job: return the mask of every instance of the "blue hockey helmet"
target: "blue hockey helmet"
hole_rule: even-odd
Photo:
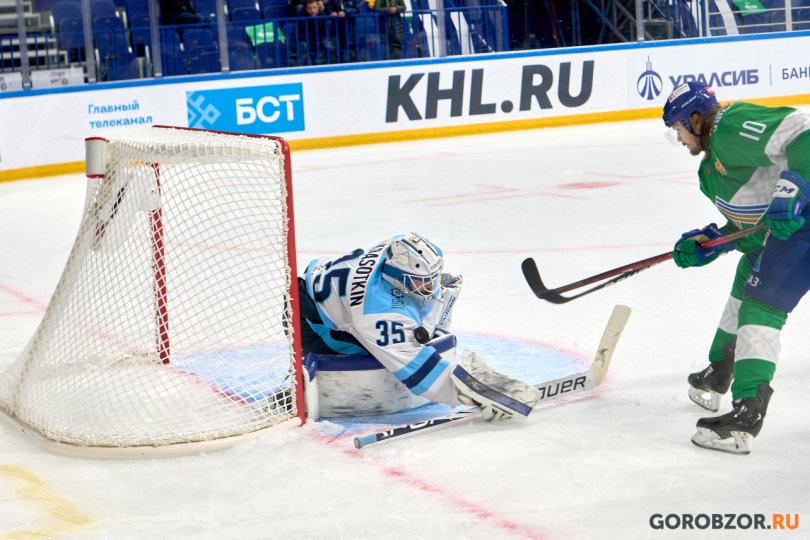
[[[419,234],[412,233],[396,237],[385,250],[385,258],[382,268],[383,278],[404,293],[415,293],[421,296],[429,297],[438,294],[441,288],[441,274],[443,267],[443,255],[441,250],[434,244]]]
[[[667,127],[671,127],[677,123],[682,123],[692,133],[691,114],[698,113],[705,116],[711,113],[718,105],[713,89],[706,85],[695,82],[686,82],[675,88],[667,99],[663,109],[663,119]]]

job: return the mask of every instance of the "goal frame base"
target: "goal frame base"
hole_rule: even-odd
[[[155,446],[132,446],[128,447],[100,446],[84,446],[58,442],[43,436],[39,431],[9,415],[4,411],[0,409],[0,416],[6,423],[49,452],[67,457],[80,458],[117,460],[176,457],[224,451],[240,443],[250,439],[256,439],[271,431],[300,427],[304,424],[299,417],[294,417],[274,425],[245,434],[210,440]]]

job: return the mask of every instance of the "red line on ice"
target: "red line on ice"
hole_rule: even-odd
[[[365,451],[338,446],[332,443],[345,443],[346,439],[337,437],[332,438],[316,433],[312,433],[313,437],[338,450],[348,457],[360,460],[375,467],[388,478],[401,482],[412,488],[440,497],[443,502],[453,506],[473,515],[477,518],[496,526],[518,537],[534,540],[548,540],[548,537],[528,527],[515,522],[488,509],[479,504],[465,499],[446,489],[425,481],[397,467],[381,463]]]
[[[44,310],[32,310],[30,311],[6,312],[0,312],[0,317],[9,317],[30,316],[40,316]]]
[[[43,310],[48,306],[4,284],[0,283],[0,292],[4,292],[9,295],[13,297],[23,303],[31,305]]]

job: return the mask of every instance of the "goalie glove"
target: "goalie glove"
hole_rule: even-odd
[[[452,320],[452,311],[460,293],[463,282],[462,276],[443,273],[441,276],[441,293],[440,300],[443,304],[441,313],[435,328],[438,331],[443,331],[447,332]]]
[[[787,170],[782,172],[774,190],[773,198],[766,212],[768,225],[773,236],[785,241],[805,224],[805,218],[801,215],[806,204],[809,199],[810,187],[800,175],[792,171]]]
[[[540,391],[532,386],[507,376],[496,371],[487,365],[473,351],[465,350],[453,371],[451,377],[458,391],[458,399],[462,403],[479,407],[483,418],[487,421],[497,421],[513,417],[524,418],[529,415],[540,397]]]
[[[676,242],[672,254],[674,262],[681,268],[685,268],[697,266],[703,266],[712,262],[721,254],[725,253],[734,249],[734,242],[729,242],[708,248],[702,248],[700,244],[719,237],[723,234],[716,224],[712,223],[700,229],[695,229],[682,234],[681,238]]]

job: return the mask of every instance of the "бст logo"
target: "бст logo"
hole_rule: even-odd
[[[657,72],[652,69],[652,65],[649,56],[646,63],[646,69],[637,80],[637,90],[640,96],[648,100],[653,100],[659,96],[662,90],[662,78]]]
[[[305,130],[302,83],[286,84],[188,92],[187,97],[188,123],[190,127],[253,134],[281,133]]]

